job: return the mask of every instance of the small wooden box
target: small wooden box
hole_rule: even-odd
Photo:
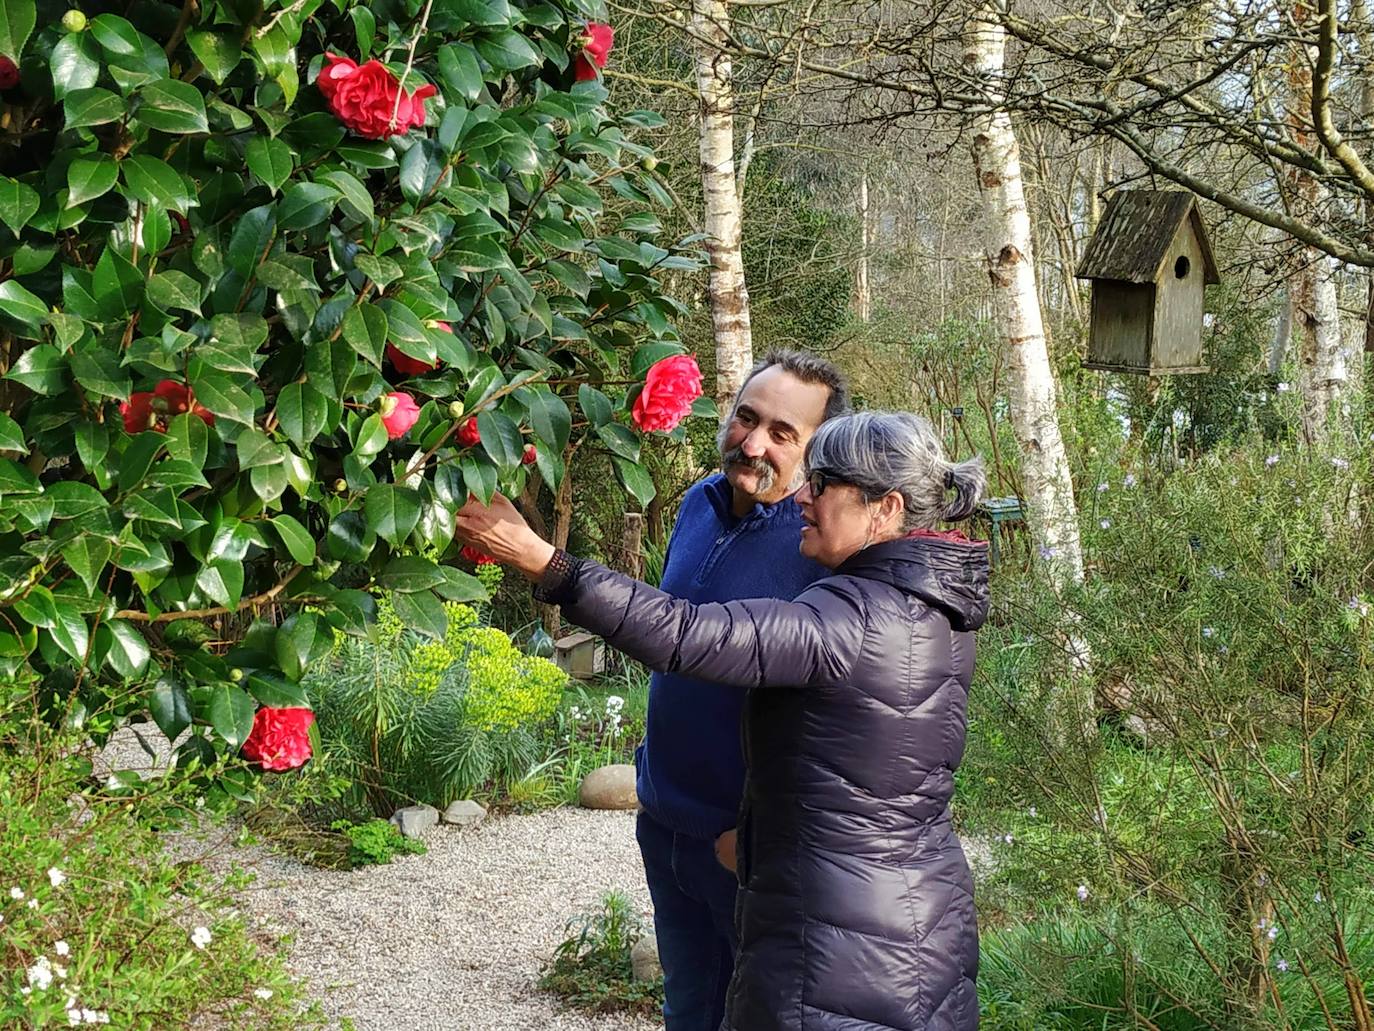
[[[604,673],[605,669],[605,645],[601,639],[587,632],[578,632],[559,639],[555,642],[554,658],[557,665],[573,678],[581,680],[589,680]]]

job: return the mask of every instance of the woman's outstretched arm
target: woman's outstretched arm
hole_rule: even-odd
[[[587,560],[577,559],[560,552],[534,534],[507,500],[497,495],[489,507],[471,501],[457,514],[458,535],[536,582],[540,598],[560,605],[568,619],[605,638],[610,645],[653,668],[741,686],[819,686],[844,682],[862,646],[865,624],[861,597],[850,581],[822,580],[792,602],[763,599],[695,605]]]

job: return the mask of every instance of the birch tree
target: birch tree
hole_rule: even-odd
[[[1069,465],[1057,417],[1058,400],[1037,292],[1030,222],[1024,193],[1018,145],[1009,114],[1000,101],[1006,32],[986,11],[973,16],[965,35],[964,67],[983,84],[988,107],[973,120],[973,155],[986,228],[985,251],[995,302],[996,321],[1006,354],[1006,382],[1012,426],[1021,451],[1021,467],[1030,530],[1058,588],[1083,581],[1081,544]]]
[[[860,178],[858,209],[861,232],[860,250],[856,274],[856,297],[855,302],[856,314],[860,322],[867,323],[871,318],[871,297],[869,275],[869,253],[871,242],[869,199],[869,176],[866,169]]]
[[[733,91],[731,59],[726,47],[728,36],[728,8],[723,0],[692,0],[691,33],[697,41],[695,64],[700,106],[699,154],[702,182],[706,244],[711,261],[708,289],[711,307],[717,371],[716,392],[718,407],[725,413],[753,363],[749,305],[741,249],[741,203],[736,181],[734,156]]]

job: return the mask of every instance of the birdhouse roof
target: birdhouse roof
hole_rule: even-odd
[[[1112,280],[1140,284],[1154,283],[1159,277],[1179,227],[1186,221],[1190,224],[1203,258],[1204,283],[1215,284],[1220,281],[1209,239],[1194,196],[1181,191],[1126,190],[1114,194],[1076,270],[1076,278]]]

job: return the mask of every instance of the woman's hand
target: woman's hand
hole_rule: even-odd
[[[502,564],[512,566],[533,582],[538,580],[554,555],[555,548],[536,534],[506,497],[496,493],[487,506],[471,498],[456,514],[456,536],[486,553]]]
[[[718,862],[732,873],[736,872],[737,860],[736,852],[737,830],[733,828],[723,833],[716,839],[714,847],[715,855]]]

